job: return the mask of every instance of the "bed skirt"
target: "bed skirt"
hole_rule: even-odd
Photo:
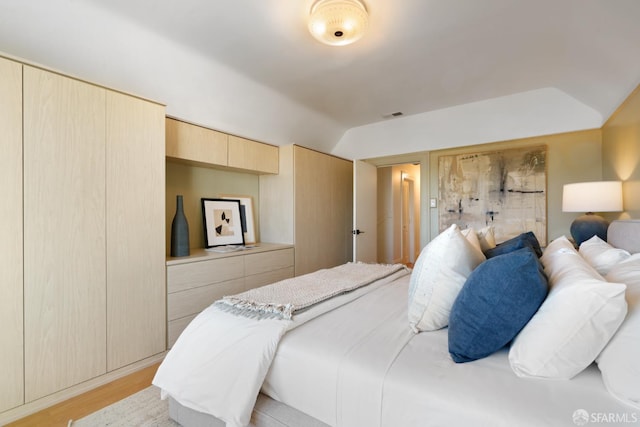
[[[249,427],[330,427],[330,426],[284,404],[274,400],[265,395],[260,393],[253,411]],[[224,427],[225,423],[211,415],[199,412],[183,406],[169,396],[169,412],[170,418],[185,427]]]

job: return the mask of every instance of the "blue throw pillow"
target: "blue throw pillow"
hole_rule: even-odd
[[[530,231],[529,232],[523,233],[515,237],[497,245],[493,248],[489,249],[484,252],[486,258],[490,258],[518,250],[529,246],[535,253],[537,257],[541,257],[542,251],[539,243],[534,233]]]
[[[468,278],[453,305],[449,319],[448,344],[451,357],[457,363],[472,361],[488,356],[508,344],[530,320],[544,300],[548,291],[548,283],[541,264],[532,248],[525,248],[489,259],[477,267]]]

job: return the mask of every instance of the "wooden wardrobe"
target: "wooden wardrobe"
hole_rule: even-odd
[[[350,161],[295,145],[280,146],[280,156],[279,175],[260,176],[260,201],[261,234],[264,241],[291,243],[295,245],[295,272],[296,276],[345,263],[352,260],[353,184],[353,165]]]
[[[0,413],[56,394],[61,391],[163,352],[166,341],[165,231],[164,106],[13,60],[0,58],[0,125],[1,129],[0,186],[5,199],[0,205],[0,294],[0,378]]]

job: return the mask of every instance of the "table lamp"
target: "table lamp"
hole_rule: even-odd
[[[564,185],[562,208],[563,212],[587,212],[574,220],[570,227],[571,234],[577,246],[596,235],[606,242],[609,222],[593,212],[614,212],[623,210],[622,187],[622,181],[597,181],[568,184]]]

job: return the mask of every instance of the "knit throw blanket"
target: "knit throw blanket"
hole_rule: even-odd
[[[288,279],[231,296],[226,296],[215,303],[222,310],[247,317],[261,319],[266,318],[291,319],[294,314],[328,299],[354,290],[388,276],[406,267],[400,264],[370,264],[358,262],[354,263],[350,262],[346,264],[329,269],[324,269],[301,276]]]

